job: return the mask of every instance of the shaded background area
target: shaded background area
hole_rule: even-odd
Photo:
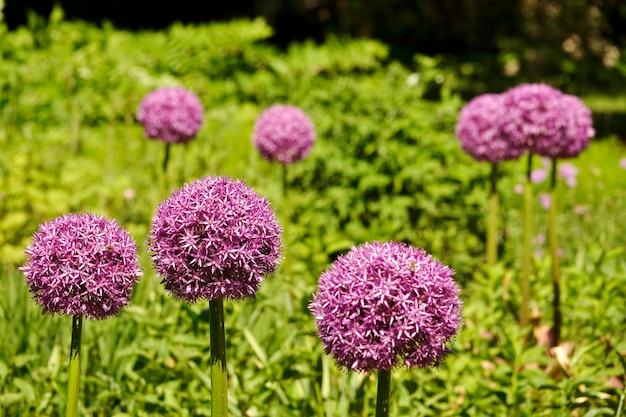
[[[198,23],[229,20],[238,17],[263,17],[275,31],[271,41],[278,47],[286,47],[293,41],[312,40],[320,43],[335,35],[378,39],[390,47],[389,57],[418,68],[416,54],[444,57],[436,64],[456,69],[461,80],[454,88],[466,97],[489,91],[500,91],[522,82],[547,82],[572,94],[616,92],[626,80],[626,66],[622,57],[626,51],[626,2],[622,0],[301,0],[244,0],[217,2],[146,0],[113,0],[95,3],[78,0],[5,0],[5,19],[11,29],[28,23],[28,14],[33,12],[45,18],[56,4],[62,8],[67,19],[79,19],[98,24],[108,20],[117,28],[133,30],[146,29],[163,29],[175,22]]]

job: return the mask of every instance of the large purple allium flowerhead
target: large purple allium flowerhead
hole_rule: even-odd
[[[166,289],[175,296],[192,302],[202,298],[209,300],[225,298],[238,299],[253,297],[265,276],[274,272],[280,262],[281,250],[280,237],[282,230],[267,200],[256,193],[243,182],[224,177],[207,177],[185,185],[160,204],[153,219],[149,237],[149,248],[154,265]]]
[[[478,161],[487,161],[493,163],[515,159],[522,155],[527,149],[523,146],[519,146],[519,141],[513,143],[501,128],[506,117],[506,110],[504,106],[504,97],[499,94],[483,94],[472,99],[461,110],[456,127],[456,134],[460,141],[462,149]]]
[[[141,102],[137,114],[137,119],[144,127],[146,137],[162,140],[167,143],[187,143],[195,137],[203,122],[204,109],[198,97],[193,93],[183,88],[169,87],[156,90],[148,94]]]
[[[461,302],[459,298],[459,289],[453,278],[454,272],[422,250],[400,242],[373,242],[355,247],[347,254],[338,258],[329,270],[325,271],[319,279],[318,290],[309,307],[317,322],[320,337],[327,353],[332,354],[340,366],[358,371],[389,370],[402,363],[408,367],[420,367],[437,366],[449,350],[446,345],[458,332],[461,322]]]
[[[315,130],[308,116],[299,108],[288,105],[273,105],[264,111],[257,120],[254,127],[253,142],[265,160],[272,162],[279,162],[286,165],[302,160],[309,154],[315,139]]]
[[[531,144],[531,151],[539,155],[552,158],[571,158],[576,156],[588,146],[590,138],[594,136],[594,131],[591,112],[577,96],[563,94],[558,103],[558,119],[555,125],[556,135],[540,137],[536,138]]]
[[[114,221],[95,214],[68,214],[41,225],[26,250],[27,262],[20,270],[24,272],[30,290],[38,304],[42,306],[44,313],[55,313],[73,315],[82,315],[94,319],[103,319],[116,314],[129,301],[132,288],[142,274],[138,262],[137,247],[131,236]]]
[[[546,84],[522,84],[508,90],[503,94],[505,109],[507,116],[503,128],[505,133],[516,146],[524,147],[533,151],[537,143],[552,143],[559,140],[561,135],[560,128],[562,115],[561,104],[562,92]]]

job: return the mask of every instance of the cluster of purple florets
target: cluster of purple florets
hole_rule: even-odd
[[[273,105],[263,112],[257,120],[254,127],[253,142],[263,158],[268,161],[287,165],[304,159],[310,153],[315,137],[315,131],[313,125],[306,114],[298,107],[287,105]]]
[[[389,370],[402,363],[408,367],[427,367],[439,364],[449,350],[446,345],[458,332],[461,322],[461,302],[459,298],[459,289],[453,278],[454,272],[422,250],[399,242],[378,243],[374,242],[355,247],[346,255],[339,257],[328,271],[323,273],[319,279],[318,290],[310,304],[310,308],[317,322],[320,337],[327,353],[332,354],[340,366],[358,371]]]
[[[177,297],[193,302],[199,299],[213,300],[219,298],[239,299],[253,297],[265,275],[273,273],[279,264],[281,250],[280,237],[282,230],[267,200],[257,194],[243,182],[224,177],[206,177],[184,186],[159,205],[152,222],[149,239],[149,247],[155,267],[166,289]]]
[[[186,143],[193,139],[203,123],[204,109],[201,102],[195,94],[183,88],[167,87],[150,92],[141,102],[137,114],[137,119],[144,127],[146,137],[161,140],[167,143]]]
[[[456,133],[461,143],[462,148],[477,160],[495,163],[516,158],[526,151],[549,158],[568,158],[575,157],[586,148],[594,132],[590,110],[577,97],[565,94],[558,90],[545,84],[522,84],[499,95],[487,94],[474,98],[462,109],[456,128]]]
[[[122,307],[128,303],[132,288],[142,274],[138,264],[137,246],[131,236],[114,221],[94,214],[68,214],[41,225],[39,229],[34,235],[33,240],[26,250],[27,262],[21,269],[24,273],[31,292],[45,313],[53,313],[73,315],[82,315],[94,319],[102,319],[117,314]]]

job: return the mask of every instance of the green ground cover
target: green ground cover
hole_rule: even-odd
[[[206,304],[184,305],[166,295],[150,266],[145,239],[156,205],[183,182],[207,175],[226,175],[242,179],[272,202],[285,229],[285,260],[279,272],[262,285],[256,301],[225,303],[232,416],[364,416],[373,413],[376,385],[374,376],[342,372],[325,356],[307,307],[321,271],[353,245],[372,240],[400,240],[422,247],[456,270],[464,304],[464,326],[453,346],[454,351],[438,370],[397,370],[392,387],[392,416],[581,416],[616,415],[624,405],[626,240],[626,172],[619,163],[626,150],[617,135],[598,137],[573,163],[579,170],[577,187],[560,185],[564,327],[562,346],[550,355],[545,341],[546,327],[551,323],[549,259],[539,252],[548,217],[537,201],[534,230],[538,241],[532,283],[535,319],[530,337],[518,328],[514,315],[519,303],[521,197],[513,190],[523,179],[525,161],[506,163],[499,186],[502,202],[501,263],[488,270],[483,265],[485,225],[489,167],[462,153],[453,129],[464,101],[444,82],[447,73],[426,57],[418,57],[412,69],[387,60],[387,47],[374,41],[332,39],[324,45],[296,44],[281,52],[265,43],[272,30],[260,20],[191,27],[176,25],[163,32],[129,32],[64,21],[57,10],[48,26],[34,19],[30,26],[10,33],[0,29],[0,317],[0,416],[58,416],[64,412],[71,318],[42,316],[16,268],[25,260],[23,252],[38,224],[68,212],[91,211],[116,219],[137,238],[144,273],[129,305],[116,319],[85,323],[81,410],[84,416],[210,416],[209,338]],[[197,93],[206,108],[205,123],[196,141],[173,149],[167,176],[162,175],[163,144],[145,139],[133,116],[142,97],[157,87],[180,85]],[[288,103],[302,107],[315,123],[318,139],[309,158],[288,170],[289,198],[282,196],[280,168],[263,161],[251,144],[252,126],[259,113],[272,103]],[[607,103],[592,96],[588,104]]]

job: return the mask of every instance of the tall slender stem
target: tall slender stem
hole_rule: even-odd
[[[526,327],[529,323],[530,282],[532,254],[531,240],[532,228],[532,221],[533,189],[530,177],[532,168],[532,154],[529,152],[526,176],[526,182],[524,186],[523,195],[523,262],[521,286],[522,292],[522,300],[520,310],[520,327]]]
[[[562,321],[562,317],[560,305],[560,268],[558,254],[557,219],[557,205],[556,186],[557,158],[552,159],[551,173],[550,196],[549,223],[549,245],[551,261],[551,269],[553,288],[553,325],[550,342],[552,347],[559,345]]]
[[[498,260],[498,212],[499,200],[497,192],[497,163],[492,163],[492,167],[490,179],[491,185],[489,200],[487,232],[487,249],[486,258],[488,267],[496,264]]]
[[[72,322],[72,331],[69,370],[69,375],[66,412],[66,417],[78,417],[78,412],[79,387],[80,371],[80,355],[81,345],[82,323],[82,315],[74,315]]]
[[[166,173],[169,161],[171,148],[171,144],[166,142],[164,156],[162,164],[162,169],[164,174]]]
[[[391,389],[391,370],[379,370],[378,373],[377,401],[376,406],[376,417],[387,417],[391,414],[389,412],[389,408]]]
[[[211,379],[212,383],[211,396],[211,401],[212,417],[226,417],[228,414],[228,396],[225,341],[223,299],[216,299],[209,302],[210,339],[211,347]]]

